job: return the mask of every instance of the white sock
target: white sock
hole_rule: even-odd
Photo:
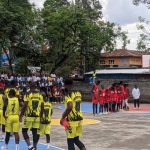
[[[0,146],[1,150],[3,150],[7,148],[4,146],[1,146],[1,148]]]
[[[5,148],[8,149],[8,144],[5,144]]]
[[[27,147],[29,148],[29,149],[33,147],[33,145],[31,145]]]
[[[50,143],[47,143],[47,149],[51,148],[50,147]]]
[[[16,150],[19,150],[19,144],[16,144]]]
[[[5,139],[5,133],[2,133],[2,139]]]

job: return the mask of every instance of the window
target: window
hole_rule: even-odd
[[[100,64],[105,64],[105,60],[100,60]]]
[[[114,64],[114,60],[109,60],[109,64]]]

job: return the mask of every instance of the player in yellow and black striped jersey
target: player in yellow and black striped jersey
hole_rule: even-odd
[[[39,139],[39,135],[37,133],[38,128],[39,130],[40,122],[40,117],[43,110],[43,97],[41,93],[39,91],[36,84],[32,83],[30,89],[31,91],[29,93],[25,95],[24,100],[25,106],[20,116],[23,117],[24,115],[24,119],[22,129],[22,133],[25,140],[28,146],[28,149],[31,150],[35,149],[37,148],[37,144]],[[28,133],[27,133],[29,129],[32,129],[33,141],[33,147],[31,144]]]
[[[4,90],[2,89],[0,89],[0,141],[4,141],[5,133],[5,119],[3,115],[3,111],[4,103],[3,99],[4,95]]]
[[[46,135],[47,149],[48,150],[49,150],[50,146],[50,140],[51,124],[52,108],[52,104],[50,103],[46,97],[46,95],[44,92],[43,97],[44,101],[43,112],[41,116],[41,120],[39,129],[38,130],[38,134],[41,135]]]
[[[80,150],[86,150],[86,149],[83,143],[79,140],[79,136],[83,135],[82,134],[82,123],[83,117],[81,109],[82,96],[80,92],[76,91],[77,92],[72,92],[68,91],[71,89],[72,84],[72,80],[66,80],[65,83],[65,95],[66,93],[65,100],[65,108],[66,108],[62,115],[62,117],[59,123],[63,125],[64,120],[67,119],[69,126],[69,127],[66,131],[67,136],[68,150],[75,150],[74,144],[76,144]]]
[[[15,84],[16,83],[12,81],[12,82],[9,83],[7,87],[4,91],[5,96],[8,98],[9,96],[9,92],[11,89],[15,90],[16,96],[17,98],[19,95],[20,94],[18,89],[16,88]]]
[[[16,93],[14,89],[10,89],[8,95],[8,97],[3,97],[4,104],[3,111],[3,116],[4,116],[6,121],[5,124],[6,129],[5,146],[6,150],[8,147],[8,145],[10,137],[10,133],[13,132],[15,136],[15,140],[16,146],[15,150],[19,150],[19,136],[18,132],[19,134],[20,125],[19,120],[20,108],[23,107],[24,104],[23,103],[19,101],[18,97],[16,97]]]

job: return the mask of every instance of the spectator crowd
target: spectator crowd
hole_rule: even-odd
[[[0,89],[5,89],[11,85],[12,85],[12,82],[14,86],[14,83],[16,87],[23,96],[26,92],[30,91],[30,84],[34,82],[39,88],[40,92],[44,92],[46,95],[49,101],[53,103],[63,103],[64,99],[64,81],[63,77],[57,77],[55,73],[49,74],[41,74],[37,73],[25,75],[26,74],[7,74],[3,72],[1,73],[0,74]]]

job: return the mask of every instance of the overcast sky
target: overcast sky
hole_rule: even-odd
[[[148,20],[150,20],[150,10],[147,9],[145,5],[134,6],[132,2],[132,0],[100,0],[100,3],[101,1],[103,7],[103,11],[104,19],[117,24],[121,25],[123,31],[128,31],[128,36],[131,42],[128,46],[128,49],[132,49],[132,50],[136,49],[136,44],[140,33],[139,32],[136,27],[136,26],[138,22],[138,17],[141,16],[147,19]],[[34,2],[35,5],[40,8],[42,7],[45,0],[28,0],[32,3]],[[121,48],[121,45],[119,41],[118,44],[117,48]]]

